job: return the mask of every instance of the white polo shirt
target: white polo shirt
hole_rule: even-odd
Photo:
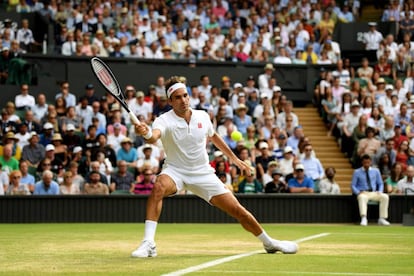
[[[155,120],[152,127],[161,131],[161,140],[166,154],[165,165],[174,167],[177,171],[189,174],[205,173],[209,171],[213,172],[214,170],[209,164],[209,158],[206,149],[206,145],[207,137],[212,137],[215,133],[214,129],[207,112],[200,110],[195,110],[191,109],[192,114],[191,119],[189,124],[182,118],[176,115],[173,109],[163,114]]]

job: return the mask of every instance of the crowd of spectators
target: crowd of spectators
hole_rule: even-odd
[[[14,102],[8,102],[1,112],[0,133],[2,141],[0,148],[0,164],[2,168],[1,186],[4,194],[98,194],[121,193],[148,194],[151,190],[156,176],[162,166],[164,153],[162,144],[146,144],[142,137],[135,135],[128,114],[110,94],[98,97],[93,84],[86,84],[84,93],[78,98],[70,92],[70,82],[63,81],[53,99],[49,98],[43,93],[32,94],[29,85],[22,84]],[[229,77],[223,76],[220,84],[212,85],[208,75],[201,75],[199,83],[187,84],[191,107],[208,113],[217,131],[238,157],[251,165],[254,175],[245,178],[236,167],[228,161],[224,155],[210,144],[206,145],[211,158],[211,165],[227,187],[236,193],[279,193],[284,192],[311,193],[316,192],[339,193],[339,187],[335,182],[335,168],[327,168],[326,178],[323,168],[293,109],[293,102],[287,99],[274,76],[274,66],[267,63],[259,77],[249,76],[244,83],[233,83]],[[141,121],[151,124],[155,118],[171,109],[164,88],[165,76],[158,76],[147,90],[137,90],[131,84],[125,87],[126,102]],[[242,139],[238,141],[232,140],[231,135],[235,131],[242,133]]]
[[[367,50],[376,52],[379,62],[373,67],[365,57],[359,67],[352,66],[348,59],[342,59],[339,44],[331,39],[336,22],[351,22],[358,18],[359,1],[347,1],[341,8],[333,1],[225,1],[132,1],[128,2],[106,1],[62,1],[21,1],[15,7],[18,12],[39,12],[54,22],[56,51],[63,55],[173,59],[205,60],[267,63],[261,75],[248,77],[244,83],[233,83],[229,77],[223,76],[220,83],[211,84],[208,75],[200,76],[199,84],[188,84],[191,107],[207,111],[218,132],[241,159],[250,163],[255,174],[246,178],[218,151],[208,145],[212,159],[211,164],[227,187],[238,193],[286,192],[297,193],[340,193],[339,187],[335,182],[335,168],[323,168],[293,109],[293,104],[278,85],[274,73],[274,63],[336,64],[336,70],[321,69],[320,77],[315,86],[315,100],[329,129],[328,135],[336,136],[344,152],[355,166],[359,166],[359,157],[366,153],[373,156],[386,181],[391,182],[395,163],[401,166],[401,177],[412,160],[409,150],[412,135],[411,108],[403,101],[414,102],[414,98],[410,98],[413,84],[411,65],[412,43],[408,29],[401,28],[401,41],[395,40],[391,34],[383,38],[373,22],[362,38]],[[1,177],[6,194],[31,192],[35,194],[62,193],[149,193],[163,160],[162,144],[148,145],[131,130],[130,119],[111,96],[97,97],[91,84],[85,85],[85,94],[78,99],[70,91],[70,83],[62,82],[55,99],[47,99],[44,93],[38,93],[35,100],[29,93],[29,85],[23,84],[19,95],[1,111],[1,133],[3,141],[0,163],[5,174]],[[149,88],[124,87],[128,103],[140,119],[150,124],[156,117],[170,109],[164,90],[164,76],[159,76]],[[28,52],[38,41],[21,39],[11,39],[21,53]],[[10,51],[4,34],[12,28],[2,28],[2,57],[6,57]],[[232,131],[240,131],[244,138],[235,142],[231,137]],[[412,9],[408,0],[407,5],[396,4],[402,14],[407,17],[406,5]],[[22,180],[10,186],[12,176]],[[399,20],[393,15],[385,18],[386,9],[383,20]],[[385,157],[376,155],[382,152],[389,154],[388,164]],[[393,156],[389,147],[391,141],[396,149]]]
[[[53,0],[36,1],[20,1],[8,9],[23,13],[36,12],[47,18],[55,26],[55,52],[67,56],[131,57],[157,59],[172,59],[205,60],[244,62],[307,63],[335,63],[341,55],[338,43],[332,41],[332,34],[337,22],[353,22],[359,15],[360,1],[346,1],[341,7],[334,1],[316,1],[312,0],[292,1],[234,1],[228,0],[200,1],[189,0],[179,1],[161,1],[157,0],[139,1],[60,1]],[[19,22],[20,28],[5,27],[6,33],[11,33],[10,40],[2,32],[3,46],[10,48],[10,41],[16,39],[23,51],[30,51],[30,46],[40,42],[34,40],[32,33]],[[14,35],[20,32],[26,36]]]

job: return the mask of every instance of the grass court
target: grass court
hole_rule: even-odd
[[[59,273],[65,275],[85,274],[90,275],[279,275],[353,275],[357,276],[374,275],[414,275],[414,228],[397,225],[382,227],[372,224],[367,227],[356,225],[283,224],[264,224],[266,231],[275,238],[299,241],[300,250],[297,255],[266,254],[259,241],[236,224],[159,224],[156,237],[158,257],[145,259],[130,258],[130,254],[139,243],[143,235],[144,224],[77,224],[0,224],[0,275],[43,275]]]

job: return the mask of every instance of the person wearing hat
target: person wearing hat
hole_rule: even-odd
[[[63,139],[60,133],[55,133],[52,138],[52,143],[55,148],[54,154],[55,152],[55,158],[59,160],[62,164],[62,165],[66,167],[68,163],[69,159],[68,154],[68,147],[67,145],[63,143]]]
[[[245,104],[240,104],[236,109],[236,113],[234,117],[233,116],[233,121],[237,128],[237,130],[241,132],[244,137],[248,136],[247,135],[247,129],[251,124],[252,126],[252,119],[250,115],[247,115],[248,108],[247,107]]]
[[[137,91],[136,94],[136,101],[134,105],[132,106],[131,111],[134,112],[137,117],[142,116],[145,120],[145,122],[150,123],[152,119],[152,114],[153,110],[152,105],[148,102],[145,101],[145,93],[142,91]]]
[[[128,166],[131,167],[136,167],[136,162],[138,159],[137,149],[133,147],[132,146],[132,142],[130,138],[126,137],[121,141],[121,147],[116,153],[117,160],[122,160],[126,161]]]
[[[267,64],[266,64],[264,68],[264,72],[258,76],[258,86],[259,90],[269,88],[269,81],[275,69],[273,65],[274,64],[269,63]]]
[[[275,157],[271,154],[271,150],[269,150],[269,145],[264,139],[257,144],[257,149],[259,150],[260,154],[260,155],[255,158],[256,169],[257,173],[257,179],[258,179],[262,182],[264,174],[265,174],[268,169],[269,163],[273,161],[275,161]]]
[[[93,84],[91,83],[89,83],[85,85],[85,92],[84,96],[86,97],[88,101],[88,105],[93,105],[91,104],[95,101],[99,101],[99,99],[95,94],[95,88]]]
[[[162,56],[163,54],[163,59],[175,59],[175,58],[172,54],[172,50],[170,46],[166,45],[165,45],[161,48]]]
[[[289,146],[285,146],[283,150],[283,158],[279,160],[278,159],[279,167],[279,168],[283,174],[284,179],[287,181],[293,176],[294,168],[294,163],[296,160],[293,149]]]
[[[56,158],[56,150],[54,145],[52,144],[48,144],[45,148],[45,156],[44,160],[48,160],[48,162],[50,165],[49,169],[55,174],[54,179],[56,179],[56,181],[61,182],[60,180],[62,179],[64,171],[64,167],[63,163],[61,159]],[[42,161],[39,163],[41,164],[36,171],[41,172],[45,169],[41,166],[46,162]]]
[[[271,175],[272,179],[265,184],[265,193],[289,193],[289,191],[287,183],[283,180],[283,175],[280,169],[276,168],[272,170]]]
[[[383,36],[376,28],[378,23],[374,22],[370,22],[368,23],[369,29],[367,33],[366,31],[363,35],[363,42],[365,45],[365,50],[368,50],[375,51],[379,49],[380,42],[383,40]]]
[[[153,147],[157,147],[154,145],[148,144],[144,144],[142,147],[143,156],[139,156],[139,157],[136,164],[136,168],[137,168],[139,173],[142,173],[145,169],[149,167],[156,174],[158,173],[159,167],[159,160],[152,155]]]
[[[305,169],[303,165],[304,164],[299,163],[295,165],[293,177],[288,180],[288,184],[289,192],[292,193],[314,193],[314,185],[313,180],[309,177],[305,175]]]
[[[269,182],[272,181],[272,174],[273,170],[277,169],[279,165],[278,163],[279,162],[275,160],[268,162],[268,166],[266,171],[263,175],[261,183],[265,184]]]
[[[38,142],[44,146],[51,144],[53,136],[53,124],[49,122],[46,122],[43,126],[43,130],[41,134],[40,135],[40,141]]]
[[[25,160],[29,162],[29,166],[33,167],[37,167],[42,159],[44,158],[45,154],[45,147],[41,144],[39,142],[39,137],[37,133],[35,132],[31,132],[28,140],[29,144],[23,147],[21,160]]]
[[[134,125],[136,134],[143,136],[147,143],[156,143],[160,138],[166,153],[163,169],[157,177],[151,194],[148,199],[144,234],[144,238],[138,247],[131,253],[132,257],[146,258],[157,256],[155,237],[158,221],[161,214],[163,198],[177,194],[184,190],[190,191],[212,205],[217,207],[239,221],[245,228],[262,242],[266,251],[271,254],[279,251],[286,253],[296,253],[298,248],[296,243],[288,241],[280,241],[272,239],[264,230],[251,213],[243,207],[229,190],[225,188],[220,179],[215,175],[214,170],[210,165],[205,146],[208,138],[217,149],[227,156],[232,163],[246,173],[250,178],[254,172],[250,165],[240,160],[227,145],[225,141],[215,131],[210,118],[206,112],[189,108],[189,98],[186,85],[180,81],[179,77],[174,76],[166,81],[166,91],[172,110],[155,119],[151,128],[145,124]]]
[[[10,144],[12,145],[12,155],[15,159],[19,161],[21,159],[22,149],[19,145],[18,143],[19,139],[17,138],[13,132],[7,132],[3,137],[3,142],[1,146],[0,144],[0,156],[3,155],[3,149],[5,145]]]

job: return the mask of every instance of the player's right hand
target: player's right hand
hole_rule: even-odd
[[[147,134],[149,130],[149,128],[146,124],[142,123],[141,124],[137,124],[133,125],[135,126],[135,133],[138,135],[143,136]]]

